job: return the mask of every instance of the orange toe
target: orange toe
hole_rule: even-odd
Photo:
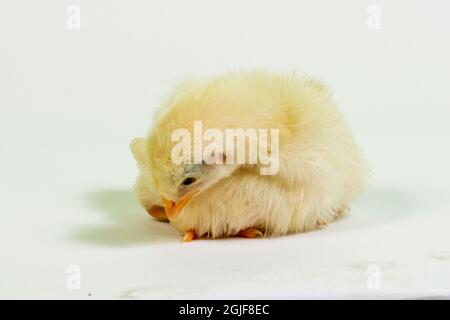
[[[249,228],[239,231],[237,235],[241,237],[250,238],[262,237],[263,235],[263,233],[259,230],[255,228]]]
[[[184,233],[186,234],[184,234],[182,242],[189,242],[195,239],[196,238],[196,234],[195,231],[191,230],[188,231]]]

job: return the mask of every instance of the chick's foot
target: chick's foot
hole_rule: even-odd
[[[189,242],[193,240],[197,237],[196,232],[193,230],[188,230],[190,231],[186,231],[183,237],[182,243],[183,242]]]
[[[237,236],[248,238],[253,238],[262,237],[263,235],[263,233],[259,230],[255,228],[248,228],[243,230],[242,230],[237,233]]]

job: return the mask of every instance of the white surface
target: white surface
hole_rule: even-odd
[[[448,86],[450,82],[449,5],[447,1],[374,1],[382,10],[381,31],[366,28],[366,1],[271,1],[224,1],[220,3],[211,1],[74,1],[11,1],[0,4],[0,196],[0,298],[317,298],[431,298],[450,298],[450,205],[449,201],[450,153],[448,149],[450,102]],[[335,94],[371,164],[374,179],[370,187],[353,207],[350,216],[321,231],[275,239],[247,240],[237,239],[180,243],[180,236],[169,225],[152,221],[134,200],[131,189],[137,170],[128,148],[129,139],[147,132],[153,108],[173,83],[190,75],[204,75],[251,67],[262,67],[272,70],[294,70],[323,78],[333,87]],[[82,9],[82,30],[72,32],[66,28],[66,6],[75,3]],[[81,270],[81,290],[69,290],[66,285],[68,265],[78,265]],[[367,267],[376,264],[381,270],[381,287],[372,291],[367,288]]]

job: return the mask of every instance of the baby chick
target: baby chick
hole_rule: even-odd
[[[351,202],[363,189],[366,176],[366,163],[353,138],[352,133],[333,101],[330,92],[321,82],[290,75],[254,71],[226,74],[212,79],[189,81],[179,86],[157,112],[153,126],[147,137],[134,139],[131,144],[132,152],[138,164],[140,172],[135,189],[139,202],[155,218],[169,221],[179,231],[184,234],[184,242],[203,236],[213,238],[228,236],[256,237],[263,235],[275,236],[309,231],[332,222],[347,211]],[[173,132],[182,127],[195,137],[194,124],[200,121],[204,129],[213,128],[224,135],[227,128],[279,130],[278,150],[268,145],[268,153],[277,153],[278,158],[277,171],[273,174],[260,174],[264,166],[259,160],[255,163],[229,163],[227,159],[235,159],[235,150],[224,149],[223,153],[211,155],[222,159],[224,163],[186,161],[173,163]]]

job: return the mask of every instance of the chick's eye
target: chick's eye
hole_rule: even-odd
[[[189,178],[184,179],[182,183],[182,185],[187,186],[192,184],[196,182],[197,180],[198,179],[191,177],[187,177]]]

